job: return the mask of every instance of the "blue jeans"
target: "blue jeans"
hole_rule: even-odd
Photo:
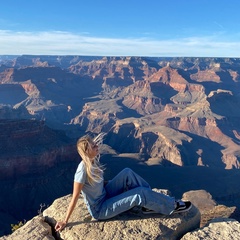
[[[91,209],[92,216],[96,219],[107,219],[111,218],[136,206],[141,206],[154,211],[165,215],[169,215],[171,211],[175,209],[175,198],[153,191],[148,183],[141,177],[129,168],[125,168],[117,175],[110,181],[105,185],[106,195],[104,199]]]

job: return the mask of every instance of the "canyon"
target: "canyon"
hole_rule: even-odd
[[[71,192],[73,174],[80,159],[76,151],[76,140],[85,133],[95,135],[101,132],[106,133],[102,155],[102,161],[107,166],[105,176],[108,180],[126,166],[131,167],[149,181],[153,187],[170,189],[173,194],[180,197],[183,192],[198,189],[204,189],[210,192],[216,200],[230,206],[240,206],[239,198],[240,192],[238,185],[240,170],[240,129],[239,125],[240,113],[240,58],[179,58],[145,57],[61,56],[40,56],[23,55],[19,56],[0,56],[0,184],[1,195],[0,200],[0,221],[1,225],[0,234],[7,234],[10,224],[34,216],[41,203],[51,204],[53,200]]]

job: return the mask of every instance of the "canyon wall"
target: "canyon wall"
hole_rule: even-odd
[[[36,56],[24,55],[22,56],[0,57],[0,168],[1,190],[4,194],[1,198],[1,214],[3,220],[8,215],[10,222],[24,218],[24,213],[18,209],[28,209],[30,216],[44,200],[41,196],[45,196],[48,204],[57,197],[71,192],[73,174],[79,160],[75,147],[76,140],[85,133],[97,134],[105,131],[106,136],[104,141],[106,148],[102,159],[112,168],[105,173],[110,178],[118,170],[127,165],[140,170],[146,179],[151,180],[150,175],[155,177],[156,185],[162,183],[159,173],[164,167],[166,174],[176,170],[175,179],[181,169],[186,172],[181,178],[187,178],[189,169],[196,172],[197,180],[189,183],[189,190],[199,187],[205,188],[203,183],[214,192],[214,198],[220,194],[202,178],[202,169],[216,172],[215,179],[224,184],[226,191],[219,197],[224,201],[232,201],[232,196],[239,196],[233,175],[238,176],[240,153],[240,114],[238,110],[240,106],[240,58],[195,58],[127,57],[55,56]],[[178,191],[173,180],[162,174],[169,187]],[[13,206],[17,204],[12,199],[22,199],[17,209]],[[226,171],[229,177],[222,179]],[[40,202],[34,201],[36,195]],[[34,208],[28,208],[33,202]]]

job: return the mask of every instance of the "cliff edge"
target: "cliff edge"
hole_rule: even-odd
[[[183,198],[193,201],[193,207],[188,213],[175,214],[171,216],[166,216],[159,214],[144,215],[140,208],[136,207],[129,211],[121,214],[111,219],[103,221],[97,221],[92,219],[88,212],[81,194],[74,211],[67,226],[60,233],[56,233],[53,228],[56,222],[64,218],[69,203],[71,199],[71,195],[67,195],[63,197],[56,199],[50,207],[43,211],[42,215],[36,216],[25,224],[11,235],[0,238],[0,240],[16,240],[23,239],[36,240],[40,239],[49,240],[55,239],[60,240],[80,240],[105,239],[103,240],[126,239],[130,240],[137,239],[173,240],[182,239],[197,239],[239,239],[240,229],[240,222],[231,217],[237,217],[239,212],[234,208],[229,208],[223,205],[219,205],[214,201],[209,193],[204,190],[199,190],[195,191],[190,191],[183,194]],[[159,191],[158,188],[153,190]]]
[[[71,199],[71,195],[67,195],[54,201],[50,207],[43,211],[43,216],[38,216],[27,222],[24,226],[17,230],[11,235],[0,238],[2,240],[31,239],[69,239],[73,240],[78,239],[104,239],[108,240],[119,239],[178,239],[188,232],[198,228],[200,225],[200,212],[194,205],[188,213],[175,214],[171,216],[166,216],[159,214],[144,215],[140,208],[135,208],[127,212],[121,214],[111,219],[104,221],[97,221],[92,219],[86,207],[82,196],[80,195],[77,205],[71,217],[67,226],[60,233],[56,233],[53,228],[57,220],[64,219],[68,205]]]

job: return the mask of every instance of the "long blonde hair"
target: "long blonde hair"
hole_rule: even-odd
[[[92,144],[96,144],[99,148],[99,150],[101,149],[103,138],[106,135],[103,133],[99,133],[95,138],[91,138],[90,135],[86,135],[80,138],[77,142],[77,148],[78,152],[81,157],[86,169],[87,177],[90,184],[93,185],[94,182],[99,182],[103,180],[103,172],[104,168],[102,164],[99,162],[100,158],[100,154],[97,155],[94,159],[90,159],[88,155],[89,148],[91,151],[91,148]]]

